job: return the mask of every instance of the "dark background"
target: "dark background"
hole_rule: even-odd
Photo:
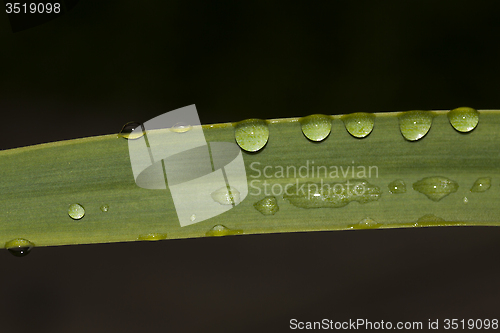
[[[142,122],[176,108],[196,104],[202,123],[229,122],[250,118],[273,118],[338,113],[441,109],[469,106],[479,109],[500,109],[500,1],[177,1],[127,1],[81,0],[72,10],[45,24],[14,33],[6,14],[0,14],[0,107],[2,118],[0,149],[118,132],[123,124],[133,120]],[[467,319],[500,318],[500,228],[447,227],[406,230],[368,230],[352,232],[322,232],[165,241],[36,248],[26,258],[18,258],[0,250],[0,331],[75,332],[121,332],[157,330],[168,332],[288,332],[290,319],[310,321],[328,318],[336,321],[363,318],[375,321],[423,321],[448,318]]]

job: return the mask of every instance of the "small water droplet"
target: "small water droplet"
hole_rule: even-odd
[[[368,217],[355,224],[352,224],[348,226],[351,229],[371,229],[378,228],[383,225],[380,223],[378,223],[372,219]]]
[[[332,125],[332,121],[331,117],[325,115],[317,114],[315,115],[311,115],[300,119],[301,127],[303,133],[309,140],[319,142],[317,141],[322,141],[328,137],[331,131]]]
[[[406,193],[406,185],[404,181],[400,179],[397,179],[388,184],[389,192],[393,194],[399,194]]]
[[[10,241],[6,242],[5,247],[11,254],[18,257],[22,257],[27,255],[35,245],[31,242],[25,239],[19,238],[18,239],[14,239]]]
[[[75,220],[79,220],[84,217],[85,213],[85,210],[83,206],[77,203],[73,203],[75,204],[71,204],[68,209],[68,214],[71,218]]]
[[[374,125],[375,115],[367,113],[355,113],[344,116],[342,119],[344,123],[346,130],[353,136],[357,138],[363,138],[367,136],[373,131]]]
[[[169,129],[173,132],[179,133],[183,133],[187,132],[192,129],[192,126],[186,123],[182,122],[178,122]]]
[[[138,237],[138,240],[145,241],[154,241],[163,240],[167,238],[167,234],[165,233],[152,233],[148,234],[140,235]]]
[[[240,192],[236,189],[235,188],[230,186],[229,190],[227,186],[226,187],[222,187],[219,189],[211,193],[211,196],[213,200],[221,204],[222,205],[235,205],[239,204],[240,200]]]
[[[236,141],[240,148],[248,152],[256,152],[263,148],[268,141],[269,137],[269,130],[266,121],[258,119],[250,119],[239,122],[235,126],[235,137]]]
[[[100,209],[102,212],[108,212],[109,208],[109,205],[105,204],[101,206]]]
[[[432,124],[433,114],[428,111],[409,111],[403,113],[399,118],[400,131],[404,138],[409,141],[414,141],[418,140],[422,138],[427,134],[430,129]]]
[[[459,186],[456,182],[445,177],[435,176],[437,177],[430,177],[424,178],[413,184],[413,189],[417,191],[426,195],[430,199],[434,201],[438,201],[451,193],[456,192]]]
[[[127,122],[122,128],[118,135],[123,138],[130,140],[134,140],[139,138],[143,136],[144,134],[143,130],[142,129],[141,123],[135,122]]]
[[[259,201],[255,203],[254,204],[254,208],[258,211],[264,215],[274,215],[277,211],[278,213],[279,207],[277,201],[277,199],[273,196],[268,196]]]
[[[463,199],[464,204],[467,204],[469,200],[467,199],[469,198],[465,197]]]
[[[460,132],[465,133],[472,131],[477,125],[479,120],[479,112],[473,108],[467,107],[459,107],[448,112],[448,118],[450,123],[454,129]]]
[[[478,178],[473,185],[470,190],[470,192],[483,192],[488,190],[491,186],[491,177],[480,177],[482,178]]]
[[[224,236],[242,234],[244,230],[234,230],[230,229],[223,225],[215,225],[214,227],[209,230],[206,234],[206,236]]]
[[[190,218],[190,222],[191,220],[192,222],[196,220],[196,215],[194,214],[192,214]]]

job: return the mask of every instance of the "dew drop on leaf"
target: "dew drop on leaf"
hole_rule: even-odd
[[[31,242],[25,239],[19,238],[6,242],[5,247],[12,255],[19,257],[22,257],[28,255],[31,250],[34,246],[35,245]]]
[[[448,112],[448,118],[450,123],[454,129],[460,132],[465,133],[472,131],[477,125],[479,120],[479,112],[473,108],[467,107],[461,107],[452,110]]]
[[[419,140],[425,136],[431,128],[433,116],[431,112],[427,111],[409,111],[403,113],[399,118],[400,129],[401,133],[406,140],[411,141],[415,141]]]
[[[235,126],[235,139],[240,148],[248,152],[256,152],[260,150],[265,146],[268,141],[269,137],[269,130],[266,121],[258,119],[250,119],[239,122]]]
[[[328,137],[331,132],[332,125],[331,121],[332,121],[331,117],[325,115],[317,114],[315,115],[311,115],[300,119],[301,127],[303,133],[309,140],[317,142],[322,141]]]
[[[427,177],[420,180],[413,184],[413,188],[414,190],[426,195],[430,199],[434,201],[438,201],[450,194],[456,192],[459,186],[456,182],[445,177],[436,176],[434,177]]]
[[[367,113],[352,113],[354,114],[347,115],[342,118],[346,129],[351,135],[357,138],[363,138],[367,136],[373,131],[374,125],[375,115]]]
[[[210,229],[205,235],[208,236],[224,236],[242,234],[244,230],[233,230],[223,225],[216,225]]]
[[[71,218],[75,220],[79,220],[83,218],[85,214],[85,210],[83,206],[77,203],[73,203],[75,204],[71,204],[68,209],[68,214]]]
[[[183,133],[187,132],[192,129],[192,126],[186,123],[182,122],[178,122],[170,128],[171,131],[177,133]]]
[[[268,196],[258,201],[253,205],[255,209],[264,215],[273,215],[280,210],[279,209],[279,208],[276,197],[272,196]]]
[[[213,192],[211,194],[212,199],[222,205],[236,205],[240,203],[240,192],[235,188],[231,186],[227,187],[228,186],[224,186]]]
[[[473,185],[470,190],[470,192],[483,192],[488,190],[491,186],[491,178],[489,177],[480,177],[482,178],[478,178]]]
[[[144,135],[144,132],[141,123],[135,122],[127,122],[122,128],[118,135],[123,138],[130,140],[138,139]]]
[[[167,234],[165,233],[151,233],[147,234],[141,235],[138,236],[138,240],[145,241],[154,241],[163,240],[167,238]]]

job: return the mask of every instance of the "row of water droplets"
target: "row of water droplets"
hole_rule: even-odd
[[[269,139],[268,121],[259,119],[248,119],[235,124],[235,142],[246,152],[256,152],[262,149],[267,143]],[[401,133],[407,141],[416,141],[421,139],[427,134],[431,127],[434,114],[428,111],[406,111],[399,116],[399,124]],[[333,116],[316,114],[300,118],[301,130],[306,138],[314,142],[320,142],[326,139],[331,133]],[[347,131],[354,137],[360,139],[367,137],[374,129],[376,115],[368,113],[354,113],[341,117]],[[450,123],[455,130],[462,133],[470,132],[477,126],[479,119],[479,111],[469,107],[461,107],[449,111],[447,115]],[[118,136],[128,139],[136,139],[144,135],[144,131],[133,131],[143,124],[136,122],[129,122],[123,126]],[[179,122],[170,128],[171,131],[181,134],[191,130],[192,126],[183,122]]]
[[[260,119],[250,119],[239,122],[235,126],[235,139],[240,148],[248,152],[256,152],[262,149],[267,143],[269,139],[269,135],[268,122]],[[428,132],[432,126],[433,113],[428,111],[409,111],[403,113],[399,118],[400,131],[403,137],[409,141],[416,141],[422,139]],[[307,139],[314,142],[320,142],[326,139],[331,133],[333,116],[316,114],[301,118],[300,121],[302,132]],[[340,117],[345,127],[349,134],[356,138],[361,139],[366,137],[373,131],[376,117],[374,114],[366,113],[354,113]],[[453,128],[459,132],[464,133],[470,132],[477,126],[479,119],[479,112],[473,108],[465,107],[459,107],[448,112],[448,119]]]
[[[436,177],[427,177],[420,180],[413,184],[413,189],[427,196],[430,200],[439,201],[448,195],[457,191],[459,185],[454,181],[444,177],[434,176]],[[443,219],[432,214],[426,214],[421,217],[414,223],[404,223],[400,225],[406,225],[414,227],[425,226],[429,226],[437,224],[463,224],[460,222],[448,222]],[[491,187],[491,177],[479,177],[473,184],[469,191],[471,193],[478,193],[488,191]],[[351,229],[370,229],[382,227],[383,223],[378,223],[370,218],[366,218],[359,222],[348,226]],[[404,181],[400,179],[396,179],[388,184],[389,193],[394,194],[402,194],[406,193],[406,185]],[[468,202],[468,198],[464,197],[463,201],[466,205]]]

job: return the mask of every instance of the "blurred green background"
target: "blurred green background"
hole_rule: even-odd
[[[466,105],[479,109],[500,109],[500,1],[172,1],[81,0],[71,11],[47,23],[13,34],[6,14],[0,14],[0,108],[3,119],[0,141],[0,149],[118,132],[123,124],[132,120],[142,122],[179,107],[196,104],[202,124],[250,119],[303,116],[315,113],[334,114],[422,109],[448,109]],[[309,321],[327,318],[337,321],[362,318],[374,321],[423,321],[448,318],[467,319],[500,318],[500,268],[500,228],[463,228],[305,233],[169,241],[150,243],[103,244],[34,249],[27,258],[16,258],[0,250],[1,271],[0,284],[0,331],[33,330],[40,332],[122,332],[158,329],[168,332],[288,332],[290,319]]]

